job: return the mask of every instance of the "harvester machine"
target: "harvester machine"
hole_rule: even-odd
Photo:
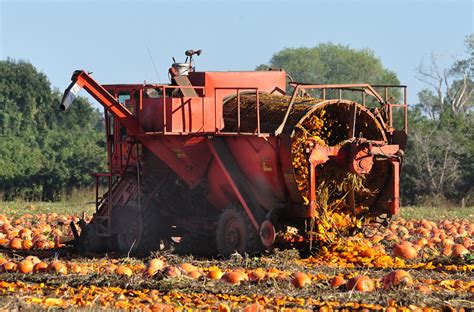
[[[74,71],[71,84],[64,93],[61,109],[66,110],[81,89],[85,89],[104,109],[108,171],[92,174],[96,181],[96,210],[90,222],[80,222],[80,234],[72,224],[77,246],[84,250],[100,252],[113,250],[131,254],[186,246],[195,252],[205,250],[214,254],[230,255],[235,252],[258,252],[284,243],[290,233],[299,239],[288,240],[294,243],[311,241],[317,230],[313,226],[322,215],[334,211],[369,222],[388,218],[399,212],[399,184],[400,168],[406,143],[407,119],[406,86],[355,84],[316,85],[293,82],[284,70],[229,72],[200,72],[195,70],[191,59],[202,51],[188,50],[188,62],[172,64],[169,73],[171,84],[125,84],[99,85],[86,70]]]

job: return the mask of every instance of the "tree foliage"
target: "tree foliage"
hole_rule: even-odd
[[[449,68],[439,68],[437,56],[433,54],[428,66],[423,61],[418,69],[418,78],[430,88],[423,89],[419,94],[419,103],[410,112],[411,131],[406,162],[406,173],[403,182],[405,197],[409,202],[430,202],[434,199],[446,199],[450,201],[470,205],[474,204],[474,190],[473,186],[474,176],[474,118],[473,114],[474,102],[474,35],[470,34],[466,39],[466,58],[455,61]]]
[[[358,50],[354,50],[347,46],[324,43],[312,48],[287,48],[273,55],[268,65],[264,64],[257,67],[257,70],[263,70],[271,67],[278,68],[282,68],[293,77],[296,81],[308,83],[321,84],[353,83],[390,84],[398,84],[399,81],[395,73],[383,67],[380,59],[376,57],[373,51],[368,49]]]
[[[66,115],[58,109],[61,97],[60,93],[52,90],[47,77],[38,71],[29,62],[9,60],[0,61],[0,156],[0,191],[5,199],[20,197],[27,199],[56,200],[63,193],[74,189],[91,185],[90,172],[104,167],[105,146],[104,137],[98,129],[102,121],[101,115],[83,98],[77,98]]]
[[[397,85],[400,83],[395,73],[383,67],[381,60],[380,60],[371,49],[356,50],[347,46],[328,43],[324,43],[311,48],[286,48],[273,55],[268,64],[263,64],[257,67],[257,70],[267,70],[271,68],[281,68],[285,70],[294,81],[315,84],[348,84],[369,83],[374,85],[381,84],[393,84]],[[362,96],[358,93],[346,92],[344,98],[360,101]],[[396,91],[391,93],[394,98],[398,99],[400,94]],[[312,92],[312,96],[321,96],[316,92]],[[288,91],[292,91],[289,87]]]

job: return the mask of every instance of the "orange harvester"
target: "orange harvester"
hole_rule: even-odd
[[[78,246],[86,250],[119,250],[123,252],[137,252],[169,248],[197,238],[207,239],[200,247],[212,247],[216,253],[249,252],[271,247],[278,243],[279,234],[288,227],[295,228],[304,236],[306,221],[314,217],[317,211],[318,173],[326,164],[365,178],[376,192],[370,199],[352,195],[344,198],[350,208],[365,205],[372,216],[397,214],[399,207],[399,174],[406,138],[406,86],[372,86],[367,84],[311,85],[287,81],[288,75],[282,70],[236,72],[198,72],[193,68],[192,57],[202,51],[188,50],[189,63],[174,63],[170,70],[171,84],[128,84],[100,85],[84,70],[75,71],[70,85],[64,95],[61,108],[66,110],[82,87],[104,107],[109,172],[93,173],[97,181],[96,212],[90,223],[80,222],[82,230],[80,236],[72,224]],[[326,121],[320,132],[326,135],[326,141],[299,133],[315,116]],[[303,146],[305,175],[297,175],[294,145],[297,136]],[[392,118],[394,108],[403,110],[402,130],[395,130]],[[395,90],[397,95],[404,98],[403,104],[393,104],[388,90]],[[346,94],[361,96],[360,104],[342,97]],[[99,185],[107,186],[104,194],[99,193]],[[383,97],[375,90],[382,90]],[[292,91],[286,96],[287,88]]]

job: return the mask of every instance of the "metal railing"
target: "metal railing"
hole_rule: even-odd
[[[275,136],[281,134],[285,126],[296,98],[301,92],[301,96],[308,96],[307,89],[316,90],[321,90],[321,96],[323,101],[328,100],[327,95],[327,90],[337,90],[339,97],[335,99],[342,100],[342,91],[361,92],[361,102],[364,107],[366,106],[366,95],[374,97],[379,103],[381,107],[387,111],[388,128],[393,128],[393,107],[404,107],[404,125],[403,129],[406,133],[408,129],[408,115],[407,92],[407,86],[403,85],[381,85],[359,84],[325,84],[321,85],[317,84],[309,84],[294,82],[288,83],[295,88],[294,89],[284,119],[275,132]],[[389,90],[392,88],[399,88],[403,89],[403,103],[390,103]],[[382,97],[374,88],[384,88],[384,92],[385,98]]]
[[[259,91],[258,87],[215,87],[214,90],[214,110],[215,114],[214,119],[216,126],[217,124],[217,92],[220,90],[236,90],[237,112],[237,132],[220,132],[219,129],[216,129],[216,134],[225,135],[232,135],[236,134],[241,135],[251,135],[264,136],[268,136],[268,134],[261,134],[260,109],[260,98]],[[250,133],[241,131],[241,95],[242,91],[251,91],[255,92],[256,102],[256,127],[254,131]]]

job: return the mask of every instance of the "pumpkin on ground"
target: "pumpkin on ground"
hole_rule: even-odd
[[[368,292],[372,292],[375,291],[375,287],[374,283],[370,277],[363,275],[362,275],[350,279],[346,284],[346,289],[350,291]]]
[[[382,281],[385,289],[387,290],[393,287],[403,287],[412,286],[413,284],[413,278],[407,271],[399,269],[401,270],[396,270],[391,272],[387,275],[386,275]]]

